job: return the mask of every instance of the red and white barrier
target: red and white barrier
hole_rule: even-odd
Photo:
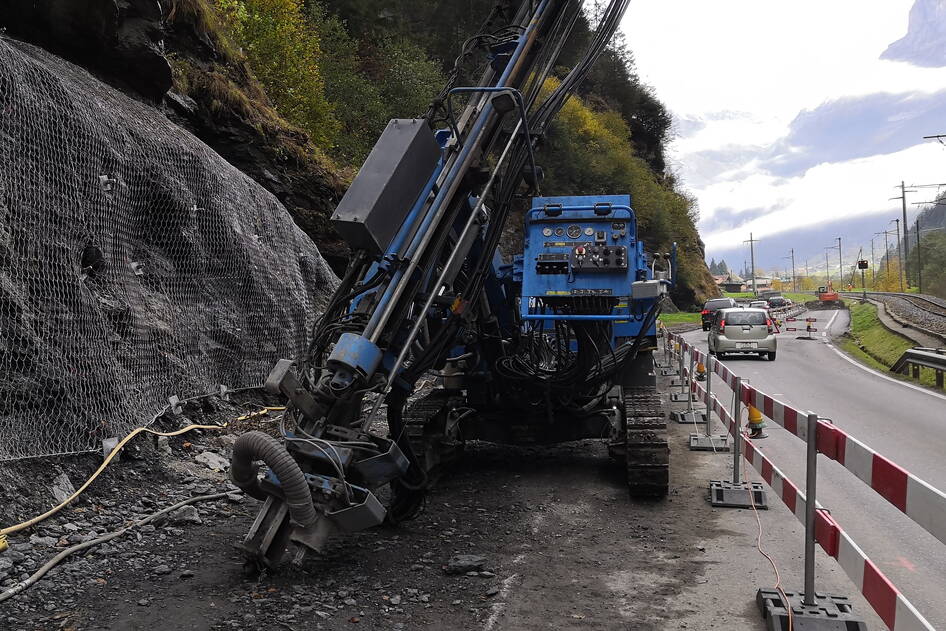
[[[913,475],[832,424],[818,420],[815,441],[818,451],[838,462],[942,542],[946,544],[946,494]],[[891,631],[930,631],[934,629],[828,513],[819,507],[815,514],[816,539],[826,553],[835,559]],[[706,406],[708,412],[715,412],[735,439],[740,441],[745,459],[753,466],[799,520],[805,524],[806,499],[804,493],[754,444],[741,433],[740,424],[714,394],[709,394],[701,384],[691,380],[691,389]],[[767,417],[807,442],[807,414],[783,403],[743,382],[739,394],[740,400],[757,408]],[[736,389],[737,377],[718,360],[713,369],[732,390]],[[706,355],[677,336],[671,334],[681,345],[681,352],[692,353],[697,362],[705,363]]]
[[[946,544],[946,494],[914,475],[836,426],[819,419],[816,442],[818,452],[839,463],[892,504],[942,542]],[[742,383],[740,397],[743,403],[757,408],[768,418],[807,443],[807,413],[794,408],[762,392],[749,384]],[[736,388],[736,376],[722,362],[716,361],[713,369],[732,390]],[[682,352],[692,352],[698,361],[705,363],[705,354],[678,337]]]
[[[933,627],[915,608],[826,511],[819,509],[815,515],[815,539],[828,555],[835,559],[878,615],[892,631],[933,631]],[[745,450],[745,458],[760,474],[766,482],[803,524],[805,519],[806,501],[804,493],[782,473],[760,449],[744,436],[740,436]]]

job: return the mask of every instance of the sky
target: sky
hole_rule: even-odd
[[[946,0],[799,0],[783,3],[742,0],[632,0],[622,26],[640,75],[675,117],[668,159],[671,168],[698,201],[700,233],[706,245],[706,258],[724,259],[737,271],[748,252],[744,241],[754,234],[757,268],[782,270],[791,247],[798,261],[809,260],[812,269],[824,268],[824,250],[840,235],[845,259],[854,259],[860,246],[869,249],[872,233],[896,226],[889,221],[900,215],[899,183],[946,183],[946,147],[921,136],[946,132]],[[931,199],[936,188],[907,194],[911,222],[920,207],[911,203]]]

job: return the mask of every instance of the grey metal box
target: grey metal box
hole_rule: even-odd
[[[370,153],[332,216],[333,226],[353,249],[364,249],[375,255],[383,253],[394,238],[408,213],[433,172],[442,152],[425,120],[421,119],[393,119],[389,123]]]

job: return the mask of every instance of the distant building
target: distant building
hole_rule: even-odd
[[[747,282],[747,290],[752,292],[753,288],[751,284],[755,283],[755,289],[759,291],[772,289],[772,283],[773,279],[770,277],[758,276],[753,279],[749,279]]]
[[[724,292],[735,293],[744,291],[745,281],[737,275],[731,273],[726,275],[715,275],[714,278],[718,287]]]

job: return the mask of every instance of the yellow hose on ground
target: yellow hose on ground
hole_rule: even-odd
[[[69,504],[88,488],[91,484],[102,472],[124,446],[128,442],[140,433],[144,432],[159,436],[176,436],[197,429],[217,430],[226,428],[230,423],[226,423],[222,425],[209,425],[193,424],[171,432],[161,432],[144,427],[138,427],[117,443],[99,467],[86,481],[82,486],[60,504],[40,515],[18,524],[0,529],[0,553],[7,549],[6,535],[20,531],[36,524],[55,514]],[[272,411],[284,410],[284,407],[267,407],[260,410],[234,419],[240,421],[264,415]]]

